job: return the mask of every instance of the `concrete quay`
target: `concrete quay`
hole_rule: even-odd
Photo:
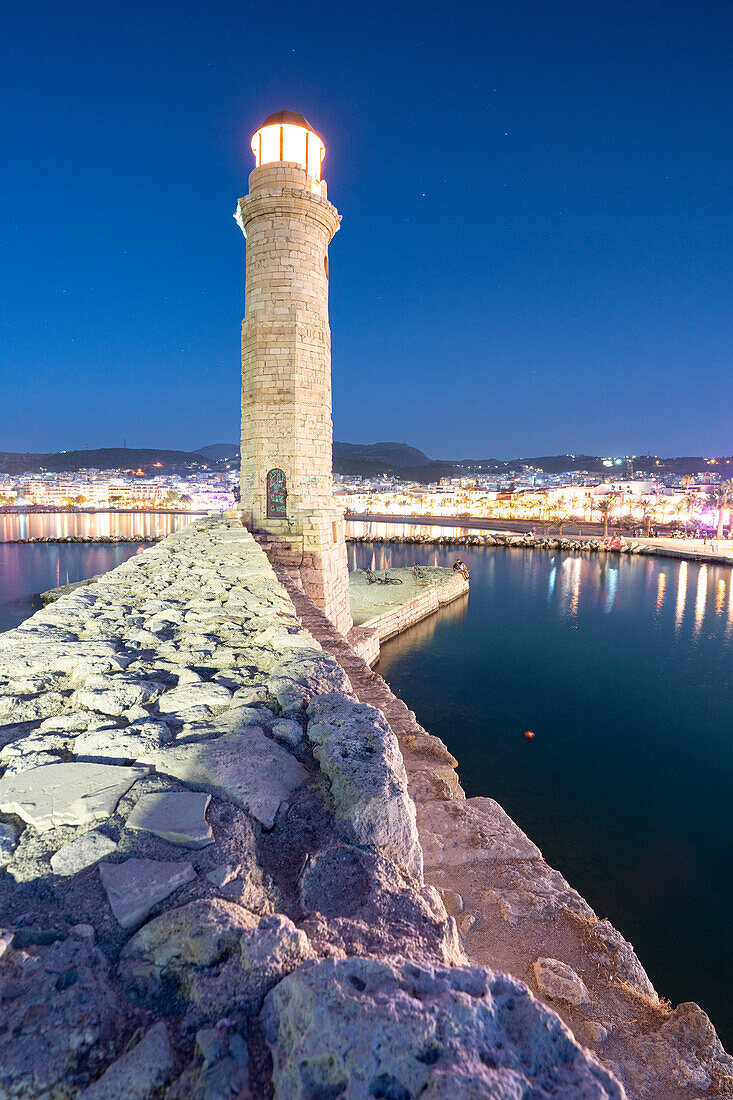
[[[302,590],[295,570],[273,570],[260,546],[233,518],[197,521],[90,584],[63,596],[0,638],[0,1091],[12,1100],[129,1098],[287,1100],[449,1097],[682,1100],[730,1095],[733,1069],[703,1011],[692,1004],[672,1008],[657,997],[630,945],[586,906],[492,799],[465,799],[448,748],[425,730]]]
[[[467,595],[470,582],[460,573],[451,568],[422,566],[419,578],[415,576],[410,568],[389,569],[388,573],[394,584],[368,583],[365,570],[354,570],[349,575],[349,591],[351,612],[354,625],[347,635],[349,643],[371,667],[379,660],[381,643],[410,628],[436,612],[443,606]]]

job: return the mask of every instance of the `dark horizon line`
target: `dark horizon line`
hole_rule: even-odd
[[[569,458],[575,461],[586,458],[596,460],[614,457],[633,461],[648,459],[667,461],[676,461],[700,459],[707,462],[714,461],[728,464],[733,463],[733,455],[713,454],[691,454],[663,455],[654,452],[615,454],[607,452],[591,453],[587,451],[564,451],[548,454],[522,455],[507,459],[496,457],[431,458],[418,447],[400,441],[380,441],[373,443],[349,443],[333,440],[334,446],[344,445],[359,448],[398,447],[420,452],[432,464],[471,465],[493,463],[510,464],[564,458]],[[173,447],[131,445],[68,448],[54,451],[0,451],[1,457],[54,457],[62,455],[79,455],[109,451],[149,452],[182,455],[196,455],[215,447],[231,447],[234,454],[240,452],[236,444],[215,443],[188,449]]]

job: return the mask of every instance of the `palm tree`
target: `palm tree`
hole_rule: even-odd
[[[714,503],[718,509],[718,519],[716,535],[716,539],[719,540],[723,538],[723,513],[725,508],[733,502],[733,480],[727,480],[720,483],[713,491],[711,495]]]
[[[615,502],[614,498],[615,494],[609,493],[602,497],[598,502],[596,507],[603,520],[604,526],[604,538],[608,537],[608,522]]]
[[[658,505],[658,501],[646,499],[647,500],[642,501],[643,517],[646,530],[646,537],[648,538],[650,534],[650,530],[652,519]]]
[[[694,507],[697,502],[697,495],[690,491],[683,498],[683,503],[686,507],[687,511],[687,515],[685,521],[685,534],[687,535],[690,520],[694,518]]]

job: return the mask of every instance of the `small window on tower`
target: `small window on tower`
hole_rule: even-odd
[[[325,274],[327,281],[329,278],[328,255],[324,255],[324,266]]]

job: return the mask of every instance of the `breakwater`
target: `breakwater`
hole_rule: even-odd
[[[0,991],[6,1011],[0,1042],[0,1079],[14,1097],[204,1097],[345,1098],[523,1095],[657,1100],[709,1095],[733,1066],[697,1006],[669,1007],[658,999],[630,946],[577,896],[492,799],[464,799],[452,757],[333,628],[287,575],[276,576],[261,549],[233,520],[199,522],[52,604],[0,638],[0,840],[4,872],[0,877]],[[504,915],[483,946],[468,941],[489,896]]]
[[[385,534],[377,533],[355,534],[347,532],[347,542],[353,544],[372,543],[394,545],[432,545],[466,547],[502,547],[516,549],[536,549],[550,551],[640,555],[668,557],[674,559],[733,565],[733,551],[719,552],[699,550],[660,544],[653,540],[628,539],[618,535],[601,538],[536,536],[497,532],[478,532],[470,534],[447,534],[429,533]]]

